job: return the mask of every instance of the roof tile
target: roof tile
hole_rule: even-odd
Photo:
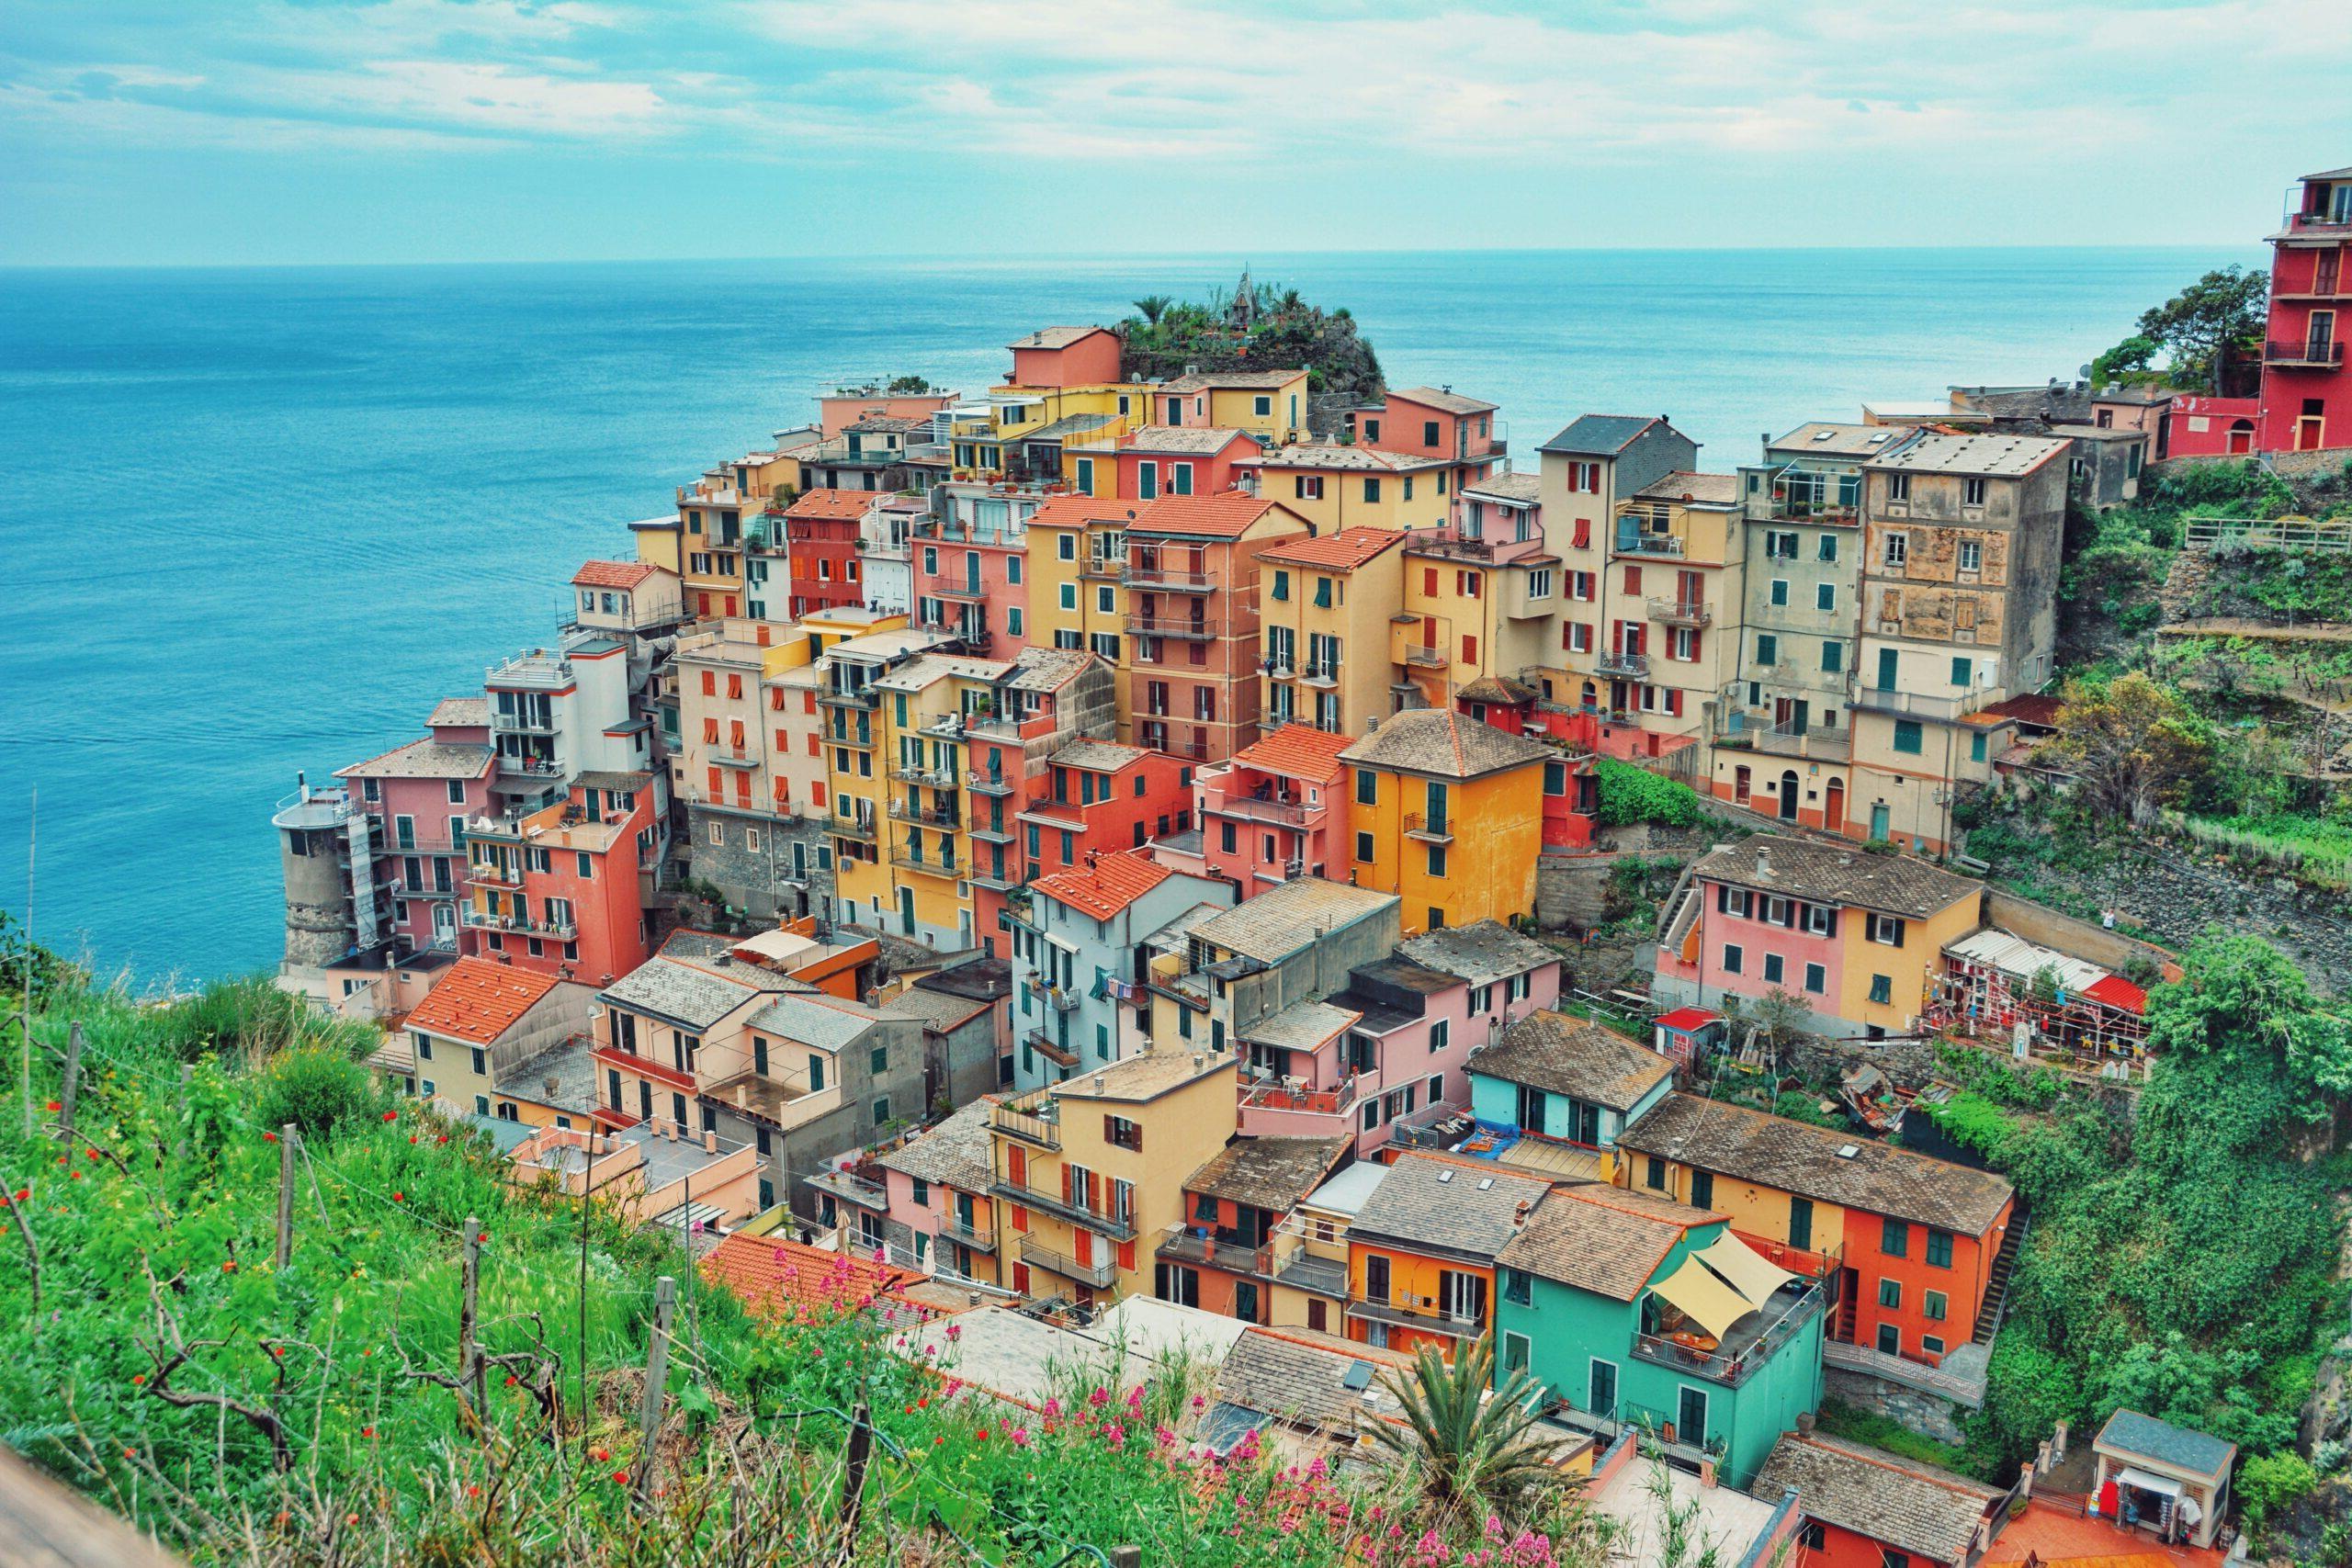
[[[411,1028],[484,1045],[491,1044],[558,986],[560,978],[474,957],[460,958],[408,1016],[406,1022]]]
[[[1319,536],[1287,541],[1260,552],[1260,560],[1339,570],[1352,570],[1363,566],[1408,537],[1404,532],[1367,526],[1354,526]]]

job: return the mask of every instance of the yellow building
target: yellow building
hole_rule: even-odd
[[[1287,445],[1234,464],[1246,483],[1254,482],[1257,495],[1281,503],[1308,521],[1318,534],[1358,526],[1398,530],[1440,528],[1449,520],[1453,501],[1448,481],[1453,467],[1450,459],[1333,444]]]
[[[680,566],[686,615],[695,619],[722,618],[741,615],[743,604],[745,536],[749,525],[762,514],[767,501],[736,490],[730,469],[720,468],[676,492]]]
[[[1339,755],[1351,769],[1351,879],[1358,886],[1398,895],[1408,932],[1532,914],[1541,838],[1544,765],[1557,754],[1549,747],[1443,709],[1413,709],[1389,716]]]
[[[1028,639],[1034,646],[1086,650],[1100,656],[1118,675],[1118,737],[1128,736],[1128,642],[1124,633],[1127,610],[1125,532],[1137,503],[1079,495],[1050,497],[1030,518],[1027,553]]]
[[[1526,681],[1558,661],[1563,581],[1560,558],[1546,544],[1535,474],[1495,474],[1476,482],[1457,496],[1453,518],[1442,529],[1414,531],[1405,544],[1403,613],[1392,629],[1389,660],[1401,682],[1419,687],[1423,706],[1452,706],[1456,694],[1483,680]]]
[[[1559,557],[1559,627],[1540,678],[1549,681],[1551,700],[1598,713],[1610,714],[1609,701],[1632,667],[1619,660],[1600,603],[1619,504],[1668,473],[1694,465],[1699,446],[1660,417],[1587,414],[1573,421],[1540,448],[1539,498],[1541,520],[1550,552]]]
[[[1700,736],[1710,733],[1712,706],[1739,673],[1746,579],[1740,479],[1736,476],[1676,470],[1640,489],[1616,510],[1600,587],[1600,673],[1609,682],[1607,707],[1636,715],[1643,728],[1666,735]]]
[[[991,1156],[1003,1225],[1000,1231],[1012,1289],[1035,1299],[1070,1294],[1080,1301],[1152,1292],[1151,1239],[1183,1221],[1184,1179],[1222,1148],[1235,1128],[1235,1058],[1228,1054],[1161,1048],[1131,1057],[997,1106],[990,1115]]]
[[[1401,613],[1402,531],[1351,526],[1335,533],[1279,542],[1260,552],[1261,721],[1270,730],[1295,721],[1334,734],[1352,734],[1393,707],[1387,646],[1391,624]]]
[[[595,1106],[594,1072],[584,1039],[594,993],[586,986],[479,956],[458,958],[368,1060],[398,1090],[435,1101],[453,1114],[471,1114],[527,1126],[588,1127]]]
[[[1171,426],[1203,426],[1247,431],[1275,446],[1305,440],[1308,428],[1308,371],[1304,368],[1255,371],[1206,371],[1181,377],[1151,389],[1153,423]]]

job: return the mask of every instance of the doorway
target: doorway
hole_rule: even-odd
[[[1871,841],[1884,841],[1889,839],[1891,829],[1891,817],[1889,806],[1883,802],[1873,804],[1871,810],[1869,837]]]
[[[1797,818],[1800,787],[1799,777],[1794,770],[1786,770],[1781,777],[1778,818],[1784,821],[1795,821]]]
[[[1845,786],[1842,780],[1833,778],[1827,784],[1823,826],[1826,830],[1841,833],[1843,829]]]

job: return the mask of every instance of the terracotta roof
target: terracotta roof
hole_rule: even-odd
[[[1556,755],[1551,747],[1505,732],[1449,709],[1412,709],[1383,718],[1378,728],[1343,750],[1340,760],[1355,765],[1403,770],[1451,778],[1468,779],[1544,761]]]
[[[1182,1183],[1186,1190],[1273,1213],[1285,1213],[1330,1176],[1333,1166],[1353,1142],[1351,1134],[1325,1137],[1297,1136],[1245,1137],[1238,1139],[1195,1171]]]
[[[1174,873],[1152,860],[1130,852],[1097,854],[1091,864],[1035,878],[1032,889],[1099,919],[1109,919]]]
[[[1459,701],[1516,706],[1533,701],[1541,693],[1536,689],[1503,676],[1489,674],[1478,677],[1458,690],[1455,694]]]
[[[1295,778],[1328,780],[1340,769],[1340,756],[1351,742],[1351,738],[1295,722],[1286,725],[1236,753],[1230,761],[1237,765]]]
[[[407,1017],[407,1027],[478,1044],[491,1044],[561,982],[559,978],[477,957],[460,958]]]
[[[2145,1013],[2146,997],[2144,989],[2120,976],[2109,975],[2086,987],[2084,994],[2086,998],[2110,1007],[2137,1015]]]
[[[921,1275],[845,1253],[806,1247],[789,1240],[739,1232],[724,1237],[700,1263],[705,1281],[734,1292],[759,1315],[799,1321],[822,1320],[846,1315],[919,1281]]]
[[[1499,406],[1494,403],[1453,393],[1447,389],[1418,386],[1400,389],[1391,389],[1385,394],[1389,401],[1402,400],[1455,414],[1470,414],[1493,411]]]
[[[631,589],[662,569],[649,563],[600,560],[591,560],[582,566],[571,581],[574,586],[621,589]]]
[[[1496,1166],[1412,1152],[1400,1156],[1354,1217],[1351,1239],[1370,1242],[1379,1238],[1489,1261],[1518,1235],[1521,1205],[1533,1209],[1552,1189],[1547,1181],[1510,1173]]]
[[[1352,570],[1368,563],[1407,537],[1404,532],[1367,526],[1354,526],[1319,536],[1287,541],[1261,552],[1260,560],[1339,570]]]
[[[786,508],[786,517],[828,520],[859,520],[879,497],[873,491],[830,489],[816,489],[805,492]]]
[[[1664,1057],[1600,1025],[1555,1011],[1539,1010],[1510,1025],[1497,1042],[1474,1051],[1466,1061],[1470,1073],[1571,1097],[1620,1111],[1628,1111],[1671,1074],[1671,1064]]]
[[[1906,855],[1876,853],[1804,840],[1759,834],[1741,843],[1716,848],[1693,864],[1693,877],[1842,907],[1849,906],[1924,920],[1982,891],[1982,885]]]
[[[1686,502],[1694,504],[1728,506],[1739,503],[1741,482],[1737,475],[1676,470],[1634,492],[1638,499]]]
[[[1985,1235],[2013,1195],[2009,1182],[1996,1176],[1860,1136],[1676,1091],[1620,1133],[1619,1147],[1680,1161],[1724,1176],[1863,1212],[1913,1221],[1975,1238]]]
[[[1649,1283],[1677,1241],[1691,1227],[1721,1222],[1725,1216],[1614,1188],[1586,1186],[1559,1190],[1545,1198],[1498,1256],[1497,1261],[1521,1271],[1624,1302],[1634,1301]]]
[[[1407,473],[1453,466],[1454,458],[1394,451],[1376,447],[1317,442],[1284,446],[1259,456],[1238,458],[1235,466],[1286,469]]]
[[[1272,511],[1295,519],[1295,514],[1271,501],[1236,491],[1206,495],[1165,496],[1146,503],[1136,512],[1133,531],[1227,538],[1239,537]]]
[[[2058,697],[2050,694],[2028,693],[2012,696],[1977,710],[1980,716],[2005,717],[2036,728],[2055,730],[2064,709],[2064,703]]]
[[[1939,1562],[1962,1562],[1969,1559],[1979,1523],[2002,1493],[1953,1473],[1816,1435],[1783,1434],[1750,1486],[1753,1495],[1768,1498],[1793,1486],[1805,1516]]]
[[[1055,495],[1046,499],[1029,519],[1028,527],[1082,527],[1095,521],[1124,521],[1132,514],[1136,502],[1080,495]]]
[[[1041,328],[1014,341],[1007,346],[1015,350],[1034,349],[1055,350],[1070,346],[1098,333],[1103,333],[1108,330],[1098,326],[1077,326],[1066,325]]]

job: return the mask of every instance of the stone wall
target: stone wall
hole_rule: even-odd
[[[691,804],[688,810],[687,849],[693,877],[720,888],[728,903],[762,920],[782,915],[822,914],[831,908],[832,874],[819,852],[831,842],[814,821],[744,815]],[[794,843],[801,845],[801,867],[806,871],[806,886],[795,886]]]
[[[1965,1445],[1966,1436],[1960,1428],[1956,1405],[1941,1396],[1905,1387],[1866,1374],[1832,1367],[1824,1369],[1824,1397],[1889,1418],[1907,1430],[1954,1446]]]

